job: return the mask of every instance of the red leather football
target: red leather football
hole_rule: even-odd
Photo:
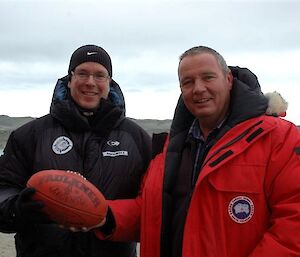
[[[36,193],[34,194],[33,199],[42,201],[46,206],[42,209],[49,217],[52,220],[59,224],[69,227],[73,226],[76,227],[92,227],[102,222],[107,212],[107,203],[101,192],[91,183],[78,173],[70,171],[58,170],[44,170],[39,172],[38,172],[31,176],[27,183],[27,187],[32,187],[36,189]]]

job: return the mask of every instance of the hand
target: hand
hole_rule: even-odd
[[[24,188],[18,195],[15,199],[15,202],[13,208],[13,218],[16,222],[17,226],[22,227],[26,225],[33,224],[38,224],[51,223],[51,222],[47,216],[42,212],[42,207],[43,209],[44,205],[41,201],[32,200],[32,196],[33,196],[35,192],[35,188]]]
[[[95,229],[103,226],[106,222],[106,218],[104,218],[100,223],[94,226],[90,227],[75,227],[73,226],[67,227],[63,225],[59,225],[60,228],[67,229],[71,231],[72,232],[87,232],[93,229]]]

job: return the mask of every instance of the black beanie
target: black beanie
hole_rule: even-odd
[[[94,45],[87,45],[79,47],[77,50],[76,49],[73,53],[71,57],[68,72],[70,75],[72,70],[73,72],[75,68],[79,65],[85,62],[95,62],[100,64],[104,66],[107,70],[110,77],[112,77],[112,66],[110,57],[106,51],[102,48],[98,46]]]

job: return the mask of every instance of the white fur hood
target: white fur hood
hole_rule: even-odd
[[[267,116],[268,115],[284,117],[286,116],[286,112],[288,107],[288,103],[281,95],[281,94],[275,91],[273,92],[271,92],[264,94],[265,96],[268,100],[268,107],[266,111]]]

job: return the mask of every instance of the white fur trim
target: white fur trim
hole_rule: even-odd
[[[265,96],[268,100],[268,107],[266,113],[266,114],[270,115],[281,116],[285,116],[288,106],[288,103],[278,92],[274,91],[275,92],[271,92],[264,94]]]

